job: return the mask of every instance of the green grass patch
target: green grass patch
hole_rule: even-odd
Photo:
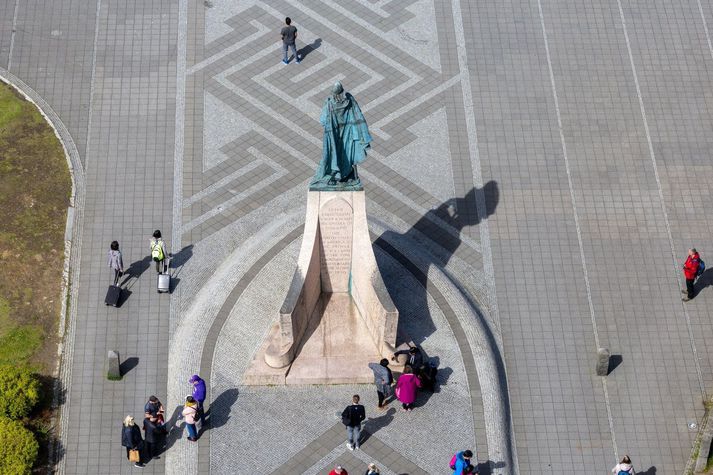
[[[33,325],[21,325],[10,329],[4,336],[0,337],[0,364],[11,364],[15,365],[28,362],[42,344],[44,333],[40,327]]]

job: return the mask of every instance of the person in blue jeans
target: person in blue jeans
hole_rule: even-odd
[[[296,49],[297,28],[293,25],[291,25],[291,20],[288,16],[285,20],[286,26],[281,29],[281,38],[283,42],[283,64],[289,64],[288,52],[288,48],[290,48],[298,65],[301,61]]]
[[[360,441],[361,423],[366,419],[364,406],[359,404],[360,398],[358,395],[354,395],[352,399],[352,404],[346,407],[342,413],[342,421],[347,430],[347,442],[346,444],[349,450],[359,449]]]
[[[197,441],[198,436],[196,424],[196,421],[198,413],[198,404],[196,400],[191,396],[187,396],[183,411],[182,412],[182,417],[185,419],[186,427],[188,434],[188,440],[193,442]]]

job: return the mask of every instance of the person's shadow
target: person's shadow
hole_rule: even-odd
[[[694,291],[696,295],[705,289],[713,284],[713,268],[707,268],[696,280],[694,283]]]
[[[239,391],[236,387],[226,390],[216,397],[205,412],[205,423],[200,430],[199,435],[202,435],[205,431],[223,426],[229,421],[230,417],[231,409],[238,399]]]
[[[131,290],[130,289],[144,272],[149,269],[152,261],[151,256],[147,256],[142,259],[134,262],[130,264],[129,268],[126,269],[124,273],[124,279],[119,285],[127,290]]]
[[[392,407],[382,413],[377,417],[371,417],[367,419],[361,432],[360,439],[360,443],[362,444],[368,440],[373,435],[381,429],[389,425],[397,412],[396,408]]]
[[[322,38],[317,38],[310,44],[306,45],[300,49],[297,53],[301,61],[312,52],[320,47],[322,42]]]
[[[191,244],[184,247],[177,253],[170,255],[169,266],[169,272],[171,275],[170,288],[169,292],[171,293],[176,289],[180,282],[180,274],[181,274],[185,264],[192,256],[192,250],[195,245]]]

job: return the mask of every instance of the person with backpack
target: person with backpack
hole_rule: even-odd
[[[156,270],[158,274],[165,273],[166,271],[166,258],[168,255],[166,248],[166,244],[162,237],[160,230],[155,230],[150,241],[151,258],[156,264]]]
[[[374,377],[374,383],[376,387],[378,399],[378,408],[382,410],[385,406],[384,402],[386,398],[390,396],[391,392],[391,386],[393,382],[393,377],[392,373],[388,367],[389,361],[384,358],[378,363],[369,363],[368,366],[373,371]]]
[[[187,396],[181,416],[185,420],[185,424],[188,435],[187,439],[194,442],[198,440],[198,433],[196,425],[198,417],[198,402],[191,396]]]
[[[359,443],[361,428],[361,423],[366,419],[364,406],[359,404],[360,398],[358,395],[354,395],[352,399],[352,404],[344,409],[341,415],[342,419],[342,423],[346,426],[347,434],[347,440],[346,444],[349,450],[359,449]]]
[[[193,386],[192,393],[193,398],[197,401],[198,405],[198,417],[200,418],[201,424],[205,424],[204,402],[206,398],[206,387],[205,382],[199,375],[195,374],[189,379],[189,383]]]
[[[694,281],[702,272],[705,267],[698,253],[694,247],[688,251],[688,257],[684,264],[683,269],[686,285],[686,290],[681,292],[687,295],[681,299],[685,302],[687,302],[693,299],[695,294],[694,285]]]
[[[473,454],[471,450],[465,450],[454,454],[451,460],[450,465],[451,470],[454,470],[454,475],[461,475],[469,473],[476,473],[472,467],[469,472],[467,469],[474,466],[471,463],[471,459],[473,458]]]
[[[611,471],[617,475],[635,475],[634,469],[630,459],[628,455],[625,455],[622,459],[620,463],[615,466]]]

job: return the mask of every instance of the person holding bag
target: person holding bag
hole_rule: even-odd
[[[126,447],[127,458],[130,462],[134,462],[134,466],[138,468],[143,468],[145,465],[142,459],[142,454],[144,443],[140,428],[135,424],[134,417],[130,415],[127,415],[123,423],[121,441],[122,439],[122,446]]]
[[[198,435],[196,425],[196,420],[198,416],[198,404],[196,400],[191,396],[187,396],[183,411],[182,412],[182,416],[185,420],[186,426],[188,433],[188,440],[193,442],[197,441]]]

